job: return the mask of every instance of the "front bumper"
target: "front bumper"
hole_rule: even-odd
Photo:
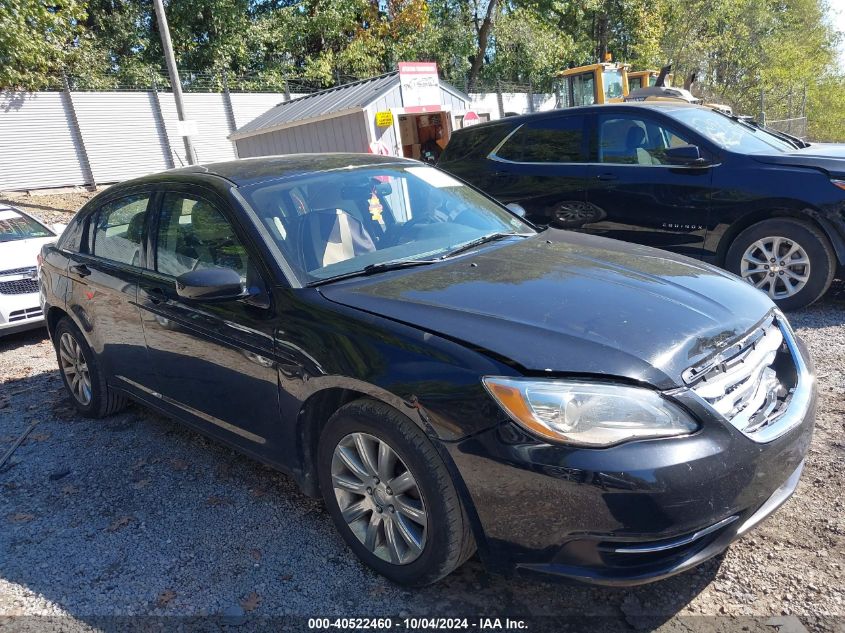
[[[814,381],[800,407],[801,421],[775,440],[758,444],[721,420],[705,419],[700,431],[688,437],[639,441],[604,449],[554,446],[541,442],[510,422],[446,447],[459,473],[475,519],[479,551],[489,568],[505,572],[521,569],[549,573],[588,583],[623,586],[651,582],[689,569],[724,551],[731,542],[752,528],[786,501],[798,484],[813,430],[816,397]]]
[[[0,294],[0,336],[38,327],[44,325],[44,320],[39,293],[34,291],[33,293],[9,294]]]

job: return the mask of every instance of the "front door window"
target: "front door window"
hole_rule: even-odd
[[[689,144],[689,140],[670,129],[647,118],[613,115],[604,115],[599,117],[598,161],[602,163],[623,164],[652,166],[670,164],[666,156],[666,149]]]
[[[164,196],[158,231],[156,262],[156,271],[175,277],[192,270],[207,268],[229,268],[235,270],[246,280],[248,260],[246,250],[235,234],[232,225],[215,206],[204,199],[169,193]]]

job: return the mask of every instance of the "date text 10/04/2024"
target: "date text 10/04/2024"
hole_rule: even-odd
[[[474,619],[462,618],[410,617],[397,620],[390,618],[308,618],[308,628],[315,630],[343,629],[350,630],[389,630],[393,629],[416,630],[523,630],[528,628],[527,622],[520,619],[479,617]]]

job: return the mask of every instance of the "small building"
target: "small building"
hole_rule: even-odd
[[[235,131],[229,136],[238,157],[317,152],[368,152],[388,155],[422,158],[428,150],[439,156],[439,148],[444,147],[454,129],[460,126],[463,115],[470,110],[470,97],[446,83],[438,80],[434,64],[416,64],[434,68],[434,74],[407,79],[407,74],[400,79],[400,72],[393,72],[299,97],[279,104]],[[419,100],[412,91],[421,87],[425,91],[424,106],[413,102]],[[439,94],[439,103],[430,103]]]

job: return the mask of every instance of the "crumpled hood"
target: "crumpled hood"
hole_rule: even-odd
[[[324,285],[319,290],[329,300],[406,323],[457,340],[503,359],[526,372],[620,376],[666,388],[682,385],[681,372],[755,326],[774,306],[767,296],[732,275],[711,266],[651,248],[578,233],[551,229],[528,239],[515,238],[479,252],[434,264]]]
[[[826,171],[832,176],[839,177],[845,176],[845,144],[821,143],[813,143],[809,147],[788,153],[754,154],[753,158],[757,161],[762,163],[788,166],[809,167]]]

